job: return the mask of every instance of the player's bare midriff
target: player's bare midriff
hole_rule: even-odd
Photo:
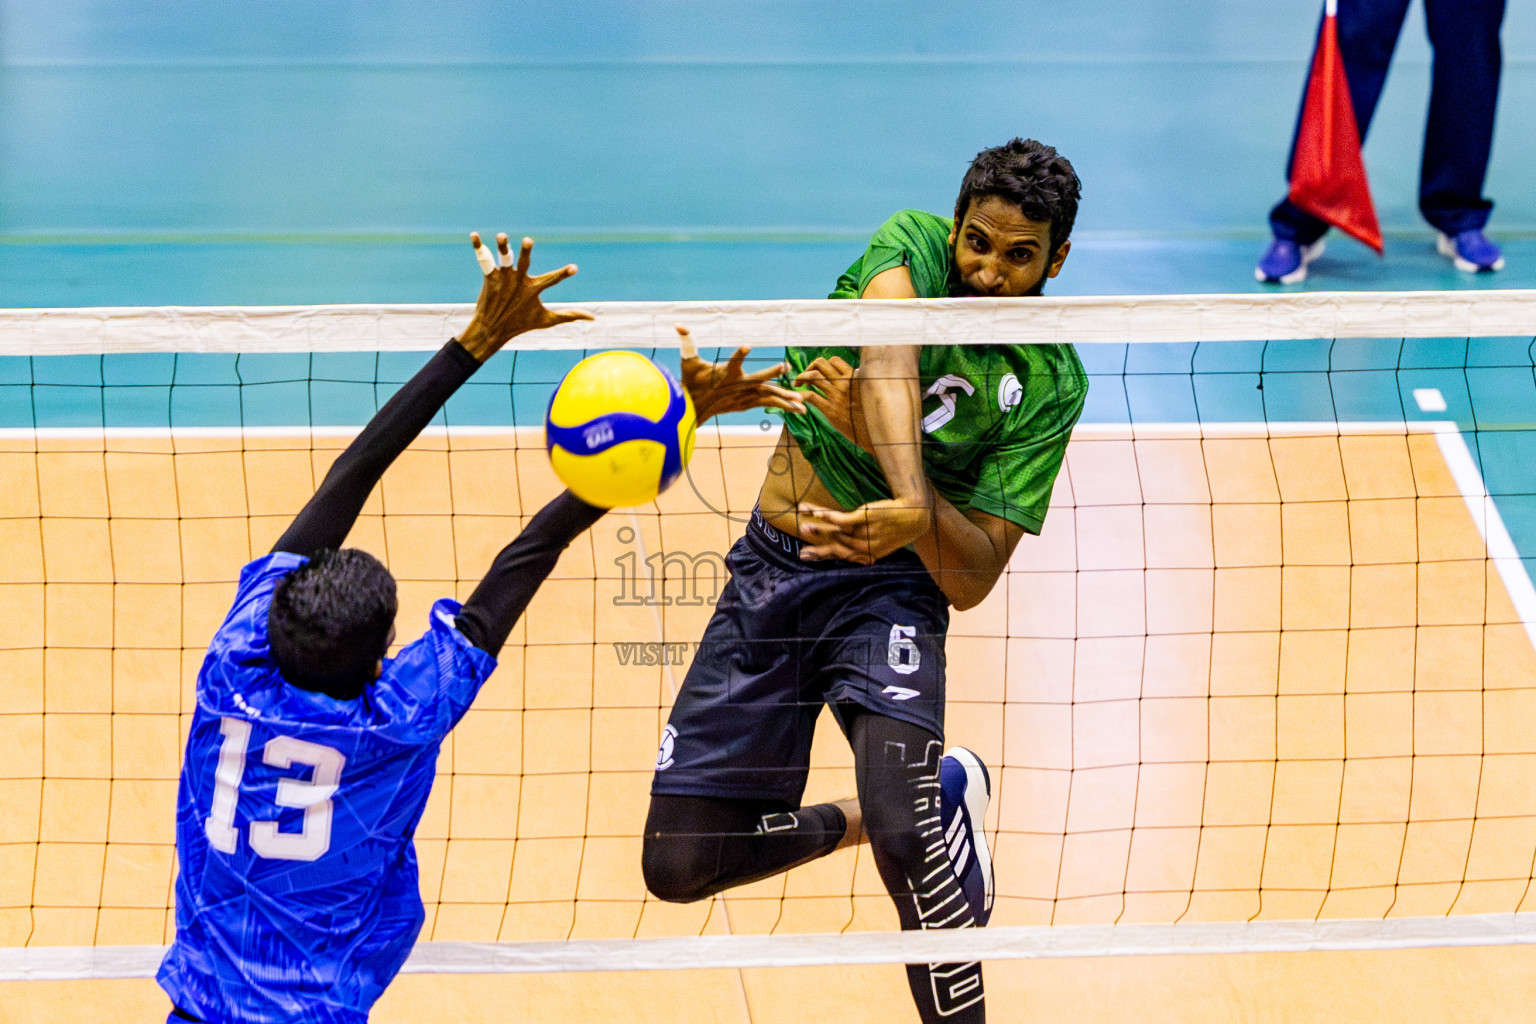
[[[816,475],[815,471],[787,429],[782,429],[774,454],[769,459],[766,475],[758,497],[758,506],[765,521],[775,528],[792,535],[797,535],[795,511],[799,503],[804,502],[821,507],[836,508],[842,507]]]

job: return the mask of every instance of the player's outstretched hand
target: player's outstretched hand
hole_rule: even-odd
[[[801,393],[772,383],[787,370],[784,363],[748,374],[743,373],[743,361],[750,351],[748,346],[739,347],[725,364],[712,363],[702,359],[688,329],[679,325],[682,382],[694,403],[697,422],[701,424],[716,415],[756,408],[773,408],[796,413],[805,413],[805,404]]]
[[[514,267],[506,233],[497,234],[498,260],[482,242],[479,233],[469,235],[484,278],[471,322],[458,337],[459,343],[479,361],[484,362],[517,334],[579,320],[592,320],[591,315],[578,311],[551,311],[543,305],[541,295],[545,290],[578,272],[573,263],[541,275],[529,276],[533,240],[522,238],[520,254]]]
[[[826,508],[802,502],[798,507],[798,534],[804,544],[800,553],[801,560],[812,561],[836,559],[869,564],[912,543],[928,531],[933,516],[930,509],[886,499],[869,503],[852,510]]]
[[[841,357],[833,355],[830,359],[820,356],[794,379],[794,386],[807,389],[801,392],[806,404],[820,411],[832,426],[850,441],[873,454],[873,450],[862,409],[857,371]]]

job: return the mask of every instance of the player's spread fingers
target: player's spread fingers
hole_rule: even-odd
[[[867,554],[850,548],[846,545],[835,542],[817,545],[809,545],[802,548],[800,556],[802,560],[810,561],[833,560],[850,561],[861,564],[870,564],[874,559]]]
[[[746,346],[740,346],[733,354],[728,361],[727,366],[727,373],[733,376],[739,376],[741,373],[741,368],[747,355],[749,354],[750,348]]]
[[[848,536],[845,525],[838,517],[847,513],[804,504],[799,508],[800,513],[798,521],[802,536],[812,539],[819,538],[824,539]]]
[[[521,239],[521,246],[516,265],[516,272],[520,275],[526,275],[529,269],[531,261],[531,252],[533,245],[533,240],[526,236]]]
[[[830,528],[842,531],[856,528],[867,520],[858,510],[851,511],[828,509],[808,506],[804,514],[809,516]]]
[[[530,283],[537,292],[541,292],[577,273],[579,268],[574,264],[568,264],[557,269],[530,279]],[[525,269],[522,260],[519,260],[519,273],[523,273]]]
[[[743,379],[748,382],[755,383],[771,381],[778,378],[787,372],[788,366],[785,362],[772,367],[746,375]]]
[[[760,385],[760,392],[774,407],[799,413],[804,413],[806,398],[801,393],[770,384]]]
[[[512,259],[509,246],[509,241],[508,236],[504,233],[498,233],[497,238],[497,245],[499,257],[499,266],[506,269],[512,265]]]
[[[739,412],[757,408],[766,408],[795,413],[805,413],[805,407],[796,397],[790,398],[771,392],[757,389],[746,391],[734,391],[719,411],[724,412]]]
[[[804,393],[803,399],[805,404],[820,411],[825,415],[830,415],[830,407],[831,403],[824,397],[814,393]]]
[[[595,318],[588,312],[577,310],[562,310],[560,311],[552,311],[552,324],[560,324],[578,321],[591,321]]]
[[[840,391],[839,382],[830,377],[820,369],[809,369],[798,376],[794,382],[796,386],[804,388],[813,388],[824,394],[832,395]]]
[[[850,370],[846,362],[836,358],[830,359],[821,356],[816,362],[820,364],[820,369],[831,380],[844,380],[849,376]]]
[[[698,358],[698,350],[696,342],[694,341],[688,328],[680,324],[674,326],[679,336],[679,347],[681,360],[689,360]]]
[[[795,378],[794,383],[796,387],[809,390],[819,394],[825,393],[829,384],[822,374],[808,369]]]
[[[495,268],[495,261],[489,249],[485,247],[478,233],[471,233],[471,239],[477,261],[484,275],[490,275]]]

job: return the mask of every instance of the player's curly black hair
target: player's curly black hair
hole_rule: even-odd
[[[955,210],[956,226],[962,223],[972,201],[990,196],[997,196],[1017,204],[1029,219],[1051,223],[1050,242],[1052,256],[1069,237],[1074,224],[1081,193],[1081,182],[1070,162],[1052,147],[1034,140],[1015,138],[1006,144],[984,150],[975,158],[963,179]]]
[[[306,564],[284,577],[276,586],[268,615],[268,633],[272,654],[285,678],[297,686],[344,699],[356,698],[373,679],[375,666],[387,650],[398,606],[395,580],[383,563],[365,551],[349,549],[317,551]]]

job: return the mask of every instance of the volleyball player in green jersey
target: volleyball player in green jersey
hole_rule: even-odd
[[[791,348],[788,359],[811,410],[789,417],[751,520],[727,560],[731,573],[664,730],[645,831],[643,865],[648,888],[663,900],[690,901],[759,879],[867,838],[904,930],[985,925],[992,907],[991,863],[982,826],[991,784],[981,760],[964,748],[943,749],[944,649],[950,607],[971,608],[991,591],[1023,534],[1040,532],[1070,432],[1083,407],[1088,379],[1068,346]],[[1049,147],[1018,139],[979,154],[963,180],[954,221],[917,211],[900,212],[881,227],[830,297],[1035,296],[1065,262],[1081,186],[1070,164]],[[980,963],[908,965],[909,983],[923,1024],[979,1024],[986,1019]],[[853,748],[859,800],[801,806],[815,720],[828,705]]]

